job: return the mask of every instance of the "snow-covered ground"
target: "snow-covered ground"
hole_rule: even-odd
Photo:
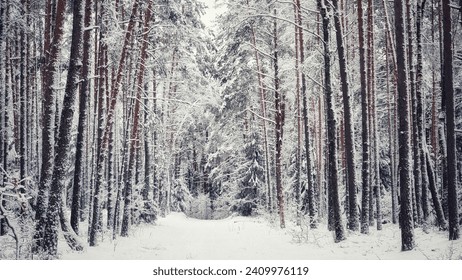
[[[89,247],[83,252],[73,252],[65,246],[65,242],[61,242],[60,259],[94,259],[147,260],[151,259],[192,260],[214,259],[218,260],[269,259],[316,259],[320,260],[331,259],[443,259],[462,259],[462,240],[451,242],[447,240],[447,232],[431,231],[428,235],[420,229],[415,230],[417,247],[411,252],[400,252],[400,231],[396,225],[385,225],[382,231],[371,230],[370,235],[364,235],[357,233],[349,233],[347,240],[339,243],[334,243],[331,233],[325,229],[325,225],[321,225],[319,229],[304,231],[294,225],[290,225],[285,229],[278,228],[277,223],[271,224],[268,219],[240,217],[236,216],[221,220],[200,220],[186,217],[183,213],[172,213],[165,218],[161,218],[156,225],[144,225],[132,228],[131,237],[125,238],[120,237],[114,241],[107,238],[96,247]]]

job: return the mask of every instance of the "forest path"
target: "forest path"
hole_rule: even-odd
[[[186,217],[183,213],[172,213],[165,218],[160,218],[156,225],[143,225],[132,229],[131,236],[126,238],[119,237],[116,241],[106,240],[96,247],[89,247],[83,252],[73,252],[66,248],[65,242],[60,242],[61,259],[132,259],[136,260],[151,259],[169,259],[173,260],[202,259],[308,259],[436,259],[456,258],[462,255],[462,242],[451,244],[444,233],[434,232],[426,234],[417,229],[416,231],[418,248],[409,252],[400,252],[400,231],[396,225],[385,225],[384,231],[378,232],[374,230],[368,235],[362,235],[358,233],[350,233],[346,241],[339,243],[334,243],[331,233],[324,229],[310,230],[308,234],[302,233],[299,227],[289,225],[287,229],[282,230],[262,218],[231,217],[221,220],[200,220]]]

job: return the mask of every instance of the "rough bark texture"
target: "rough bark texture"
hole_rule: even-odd
[[[399,143],[399,174],[400,196],[400,222],[401,230],[402,250],[405,251],[411,250],[415,247],[414,228],[412,201],[412,190],[410,174],[410,137],[409,114],[409,105],[408,88],[407,69],[405,45],[405,36],[403,9],[403,0],[394,0],[395,14],[396,46],[398,79],[397,78],[398,101],[399,135],[398,139]]]
[[[258,76],[258,82],[260,102],[260,107],[261,113],[263,117],[262,121],[263,135],[265,154],[265,180],[267,191],[267,206],[270,212],[272,212],[273,198],[272,190],[271,185],[270,160],[269,153],[268,136],[266,120],[267,119],[266,106],[266,92],[265,87],[263,83],[262,70],[259,53],[257,49],[256,41],[256,37],[254,28],[252,28],[252,43],[255,50],[255,54],[256,64]]]
[[[121,232],[121,236],[128,236],[128,233],[130,225],[130,213],[132,210],[131,200],[133,177],[135,169],[135,159],[139,145],[139,129],[140,109],[141,97],[143,89],[144,74],[145,70],[145,65],[147,57],[147,51],[149,27],[152,11],[151,12],[152,5],[152,1],[149,1],[144,20],[143,36],[143,40],[140,57],[141,57],[137,80],[137,92],[134,111],[134,119],[131,134],[131,141],[129,153],[130,159],[129,158],[128,175],[125,184],[125,200],[124,209]]]
[[[361,94],[362,125],[362,193],[361,216],[361,233],[365,234],[369,233],[369,194],[370,190],[369,173],[369,154],[368,111],[367,92],[366,69],[366,55],[364,37],[363,9],[361,0],[357,2],[358,24],[359,51]]]
[[[308,186],[306,194],[308,198],[306,200],[308,203],[308,208],[310,220],[310,228],[317,228],[316,213],[316,208],[314,196],[315,196],[315,191],[314,182],[312,174],[312,168],[311,151],[309,127],[308,114],[308,109],[306,87],[306,76],[302,67],[301,76],[301,89],[302,101],[304,141],[306,157],[307,183]],[[300,0],[296,0],[297,8],[297,18],[299,42],[300,59],[300,63],[303,67],[305,60],[304,47],[305,49],[302,22],[302,17]]]
[[[7,20],[7,13],[5,13],[5,7],[1,4],[0,11],[0,51],[3,51],[3,41],[5,41],[5,63],[3,64],[4,59],[0,58],[0,98],[1,98],[0,102],[4,107],[1,108],[7,108],[6,104],[10,103],[9,102],[9,80],[8,61],[9,63],[8,54],[8,40],[4,38],[3,34],[4,26],[4,22],[3,20],[5,16],[5,23]],[[2,145],[1,164],[4,171],[8,171],[8,136],[9,110],[4,110],[3,114],[3,118],[0,117],[1,121],[0,127],[1,139],[0,145]],[[4,218],[0,218],[0,236],[6,235],[6,221]],[[6,172],[1,175],[2,179],[2,184],[4,185],[8,178]],[[3,80],[3,69],[5,69],[5,77]]]
[[[427,223],[429,215],[428,198],[428,182],[427,167],[425,159],[425,151],[427,150],[427,146],[425,132],[425,127],[426,119],[424,115],[425,109],[425,101],[424,94],[422,91],[423,67],[422,56],[422,22],[426,0],[418,0],[417,8],[416,27],[416,54],[417,58],[416,65],[416,83],[415,87],[416,101],[416,121],[417,121],[419,161],[421,174],[421,197],[422,221],[425,227]]]
[[[71,151],[72,127],[76,101],[78,84],[80,76],[80,70],[82,63],[82,55],[81,51],[83,42],[82,40],[83,30],[83,6],[82,1],[74,1],[73,10],[73,27],[69,67],[66,85],[63,107],[60,120],[61,122],[59,129],[59,136],[56,149],[55,162],[53,172],[49,203],[47,214],[44,239],[45,249],[51,256],[56,256],[57,252],[59,222],[60,210],[62,216],[64,210],[63,195],[65,190],[67,169]],[[58,8],[55,31],[61,28],[64,22],[64,3],[58,3]],[[69,229],[64,226],[63,230]],[[53,45],[58,42],[53,41]]]
[[[276,124],[275,129],[276,153],[275,157],[276,167],[276,189],[277,203],[280,221],[280,227],[285,229],[284,201],[284,196],[282,184],[282,153],[284,112],[284,99],[283,95],[280,91],[279,79],[278,50],[278,41],[277,22],[278,21],[274,20],[273,29],[273,44],[274,50],[273,55],[274,63],[273,61],[274,71],[274,82],[275,104],[275,120]],[[274,9],[274,16],[276,16],[276,9]]]
[[[345,141],[346,163],[346,169],[348,184],[348,207],[349,213],[348,218],[348,229],[355,231],[359,230],[359,216],[357,204],[357,196],[355,164],[354,161],[355,150],[353,141],[354,137],[354,133],[351,118],[351,112],[349,88],[347,74],[348,68],[345,53],[343,39],[343,33],[340,18],[340,11],[338,7],[338,0],[333,0],[334,12],[334,21],[336,32],[337,50],[339,59],[341,86],[343,99],[344,119]]]
[[[95,198],[98,194],[96,190],[100,190],[104,182],[104,170],[108,152],[108,143],[110,132],[113,126],[114,120],[114,112],[122,78],[122,73],[124,69],[127,55],[127,50],[135,23],[136,15],[139,5],[139,0],[135,0],[132,9],[130,18],[125,35],[121,56],[119,61],[117,73],[115,78],[113,81],[111,89],[110,101],[107,116],[107,122],[104,130],[104,134],[102,140],[99,144],[99,149],[100,155],[97,160],[95,191]],[[90,236],[90,246],[96,246],[96,239],[98,231],[98,225],[95,221],[91,227]],[[99,205],[94,205],[93,213],[99,213]],[[94,208],[98,206],[98,210]]]
[[[45,30],[45,64],[43,78],[43,93],[42,142],[42,146],[41,150],[47,152],[42,152],[42,160],[40,180],[37,200],[36,215],[37,224],[34,238],[37,243],[38,249],[42,250],[46,249],[43,241],[45,230],[48,201],[48,193],[50,188],[53,172],[54,140],[54,126],[55,104],[55,93],[53,87],[57,72],[57,62],[61,43],[63,38],[65,13],[65,0],[58,0],[56,8],[57,12],[52,43],[49,43],[47,49],[47,42],[50,37],[51,21],[50,19],[52,6],[51,1],[47,1],[47,10]]]
[[[86,133],[89,95],[89,74],[91,65],[90,57],[90,49],[91,45],[90,36],[90,30],[85,30],[83,34],[83,46],[82,69],[82,81],[80,86],[79,107],[79,115],[76,150],[73,189],[71,211],[71,221],[70,219],[71,226],[75,233],[79,234],[79,221],[81,206],[81,200],[83,184],[83,168],[85,160],[84,156],[85,148],[84,141],[86,137]],[[84,28],[88,27],[90,24],[92,9],[92,0],[85,0]]]
[[[450,0],[442,0],[443,20],[443,56],[444,60],[443,67],[443,95],[445,98],[446,118],[447,156],[447,187],[449,231],[449,240],[456,240],[460,238],[460,230],[458,212],[457,176],[456,171],[457,162],[456,157],[455,120],[454,86],[453,75],[453,46],[452,37],[453,39],[452,29]]]
[[[335,242],[339,242],[346,239],[342,221],[339,197],[338,188],[337,148],[336,139],[336,125],[334,103],[331,82],[331,73],[330,69],[331,61],[329,49],[329,19],[327,13],[327,9],[324,0],[318,0],[318,6],[321,13],[323,30],[324,60],[324,82],[326,102],[327,120],[327,131],[328,153],[328,179],[329,197],[332,216],[332,223],[335,234]]]

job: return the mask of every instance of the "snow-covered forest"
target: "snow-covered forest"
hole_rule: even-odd
[[[204,2],[200,0],[0,0],[0,259],[113,258],[290,258],[400,258],[399,252],[414,252],[405,258],[462,259],[460,232],[462,218],[462,0],[291,0],[221,0]],[[218,7],[220,11],[212,25],[203,23],[205,12]],[[222,249],[215,255],[204,252],[205,243]],[[107,256],[117,243],[128,250]],[[238,255],[247,248],[251,253]]]

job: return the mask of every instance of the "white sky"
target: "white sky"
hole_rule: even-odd
[[[202,19],[204,23],[207,27],[212,28],[213,26],[213,21],[215,20],[216,16],[223,12],[225,8],[223,7],[217,7],[216,0],[199,0],[201,1],[207,5],[209,7],[206,9],[206,13],[202,18]]]

